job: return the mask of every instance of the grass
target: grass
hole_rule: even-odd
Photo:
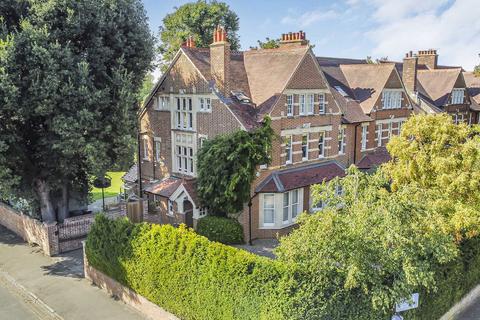
[[[107,176],[111,178],[111,185],[109,188],[105,188],[104,190],[105,198],[118,196],[117,195],[120,193],[120,189],[123,183],[121,179],[121,177],[126,173],[124,172],[107,172]],[[102,189],[100,188],[94,188],[96,187],[92,188],[91,193],[93,201],[99,200],[102,199]]]

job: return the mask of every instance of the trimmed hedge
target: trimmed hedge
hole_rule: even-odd
[[[292,269],[277,261],[255,255],[248,252],[211,241],[182,226],[178,228],[167,225],[133,224],[125,219],[110,220],[100,214],[91,229],[86,242],[86,254],[91,265],[142,295],[154,303],[175,314],[182,319],[210,320],[241,319],[305,319],[301,313],[308,310],[308,299],[300,296],[302,285],[295,280],[302,277]]]
[[[405,313],[406,319],[423,320],[435,320],[439,318],[448,311],[477,285],[480,283],[480,237],[476,237],[464,241],[460,246],[460,256],[455,261],[441,267],[436,273],[436,277],[438,285],[436,292],[429,292],[420,293],[419,308]]]
[[[240,244],[244,243],[243,234],[243,228],[241,224],[236,220],[229,218],[214,216],[206,216],[198,221],[197,228],[197,233],[206,237],[210,240],[219,242],[225,244]]]

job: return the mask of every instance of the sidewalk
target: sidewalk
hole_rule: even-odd
[[[0,225],[0,276],[10,279],[10,283],[31,295],[38,297],[53,312],[66,320],[94,320],[98,319],[107,320],[137,320],[144,319],[139,313],[122,303],[109,296],[103,291],[92,285],[83,278],[83,269],[82,252],[79,250],[53,258],[44,256],[38,247],[31,247],[5,228]],[[4,292],[10,288],[3,288]]]

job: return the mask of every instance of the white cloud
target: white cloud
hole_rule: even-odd
[[[339,15],[333,10],[313,10],[315,11],[310,11],[299,15],[292,12],[287,16],[286,16],[281,19],[282,24],[286,24],[295,25],[304,28],[318,22],[336,18]]]
[[[460,65],[467,69],[471,69],[480,62],[478,58],[480,51],[480,20],[478,14],[478,0],[457,0],[452,3],[445,0],[406,0],[402,1],[390,0],[369,0],[370,4],[374,10],[372,17],[377,23],[376,29],[370,31],[366,34],[375,45],[371,53],[376,56],[387,56],[392,59],[399,59],[410,50],[437,49],[439,54],[439,64]]]

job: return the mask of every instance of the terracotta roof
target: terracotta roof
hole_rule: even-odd
[[[396,65],[392,63],[381,63],[379,64],[362,64],[340,65],[341,70],[344,75],[349,87],[352,91],[355,98],[359,103],[364,113],[369,114],[372,110],[392,72]]]
[[[252,101],[257,105],[261,105],[277,94],[282,92],[299,64],[309,49],[308,45],[300,47],[286,47],[274,49],[269,49],[251,50],[244,52],[244,62],[251,94]]]
[[[465,72],[463,73],[467,88],[472,101],[472,109],[479,111],[480,109],[480,77],[475,76],[472,72]]]
[[[138,168],[137,164],[135,164],[130,167],[130,168],[122,177],[121,179],[125,182],[135,183],[137,181],[138,177]]]
[[[385,147],[379,147],[374,150],[374,152],[366,155],[356,164],[359,169],[366,170],[374,168],[378,166],[391,160],[391,157]]]
[[[322,66],[321,68],[325,74],[326,78],[332,89],[332,93],[336,101],[342,112],[343,116],[343,122],[348,123],[357,123],[362,122],[373,121],[369,116],[365,115],[360,105],[355,99],[353,93],[348,86],[348,84],[339,66]],[[337,90],[342,90],[350,96],[346,97]]]
[[[258,193],[264,193],[268,192],[279,193],[311,185],[329,181],[336,177],[345,177],[345,168],[336,161],[328,161],[319,163],[276,171],[273,172],[259,184],[255,191]]]
[[[421,70],[417,71],[417,78],[418,84],[417,89],[420,93],[429,98],[434,105],[438,107],[445,105],[449,95],[452,91],[457,80],[462,70],[461,68],[451,68],[447,69]]]
[[[144,192],[150,193],[164,197],[169,198],[178,188],[181,184],[183,180],[175,177],[168,177],[170,178],[166,178],[159,182],[151,184],[149,187],[145,188]]]

